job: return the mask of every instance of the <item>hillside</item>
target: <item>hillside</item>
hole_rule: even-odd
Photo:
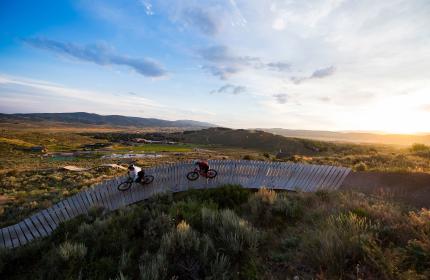
[[[170,127],[195,128],[212,127],[215,125],[207,123],[190,120],[184,120],[170,121],[152,118],[145,118],[116,115],[101,115],[83,112],[76,112],[74,113],[43,113],[21,114],[0,114],[0,122],[38,122],[47,121],[65,123],[101,125],[141,127]]]
[[[259,130],[254,131],[241,129],[236,130],[225,128],[208,128],[208,129],[189,131],[174,134],[180,139],[188,143],[220,145],[248,149],[253,149],[273,153],[281,152],[285,155],[312,155],[323,154],[331,152],[350,152],[367,150],[369,147],[350,144],[331,143],[315,140],[294,138],[277,135]]]
[[[260,130],[287,137],[293,137],[309,139],[313,139],[327,141],[353,142],[356,143],[375,143],[408,146],[414,143],[430,144],[430,135],[397,134],[379,134],[375,133],[353,132],[343,132],[325,131],[303,130],[294,130],[279,128],[274,128],[270,129],[262,129]]]
[[[262,189],[256,192],[236,186],[225,186],[218,189],[196,190],[174,195],[165,194],[109,214],[95,208],[86,215],[82,215],[61,225],[51,236],[14,250],[0,251],[0,279],[131,279],[298,279],[374,279],[428,279],[430,275],[430,257],[429,252],[430,228],[429,211],[405,207],[382,199],[349,192],[286,193]]]

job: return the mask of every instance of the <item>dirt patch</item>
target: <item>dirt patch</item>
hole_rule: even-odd
[[[405,173],[383,172],[351,172],[347,177],[341,186],[339,190],[346,190],[351,189],[360,191],[366,193],[380,195],[407,203],[417,207],[421,207],[430,208],[430,174],[424,173]]]

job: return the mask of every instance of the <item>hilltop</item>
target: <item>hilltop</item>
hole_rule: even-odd
[[[199,128],[212,127],[216,125],[208,123],[190,120],[182,120],[170,121],[153,118],[145,118],[115,115],[101,115],[92,113],[80,112],[75,112],[71,113],[42,113],[20,114],[0,114],[0,122],[41,122],[45,121],[76,124],[97,125],[122,126],[129,127],[170,127],[193,128]]]

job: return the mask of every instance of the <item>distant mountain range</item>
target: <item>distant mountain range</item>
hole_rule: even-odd
[[[339,132],[325,131],[303,130],[294,130],[278,128],[273,128],[269,129],[257,129],[286,137],[290,137],[330,141],[362,143],[378,143],[382,144],[405,145],[411,145],[415,143],[420,143],[430,145],[430,135],[397,134],[383,134],[364,132]]]
[[[163,127],[196,128],[201,128],[214,127],[215,125],[209,123],[190,120],[184,120],[170,121],[152,118],[131,117],[118,115],[101,115],[83,112],[76,112],[74,113],[41,113],[19,114],[0,114],[0,122],[9,122],[32,121],[36,122],[45,121],[82,124],[99,125],[124,126],[143,127]]]

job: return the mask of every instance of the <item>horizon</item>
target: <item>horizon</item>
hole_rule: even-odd
[[[203,4],[199,1],[172,1],[128,0],[123,2],[82,0],[76,1],[1,2],[0,10],[0,113],[13,113],[90,112],[105,115],[118,115],[169,120],[195,120],[233,128],[279,128],[297,130],[417,135],[430,134],[430,122],[425,122],[430,116],[430,82],[428,76],[430,72],[430,2],[423,0],[401,0],[392,2],[315,0],[310,2],[269,0],[263,1],[211,0]]]
[[[215,126],[212,127],[223,128],[235,129],[258,130],[265,130],[263,129],[271,130],[275,130],[279,129],[283,130],[309,132],[324,132],[346,134],[352,133],[363,134],[370,134],[384,136],[430,136],[430,132],[410,133],[393,133],[381,131],[376,131],[344,130],[318,130],[294,128],[267,127],[246,127],[236,128],[225,126],[219,125],[215,123],[207,123]],[[56,112],[48,113],[44,112],[22,113],[4,113],[0,112],[0,114],[12,115],[19,114],[70,114],[77,113],[94,114],[102,116],[118,116],[134,118],[157,119],[159,118],[144,117],[140,117],[128,115],[121,115],[113,114],[115,115],[107,114],[98,114],[90,112],[76,112],[73,111],[69,112]],[[197,121],[192,119],[160,119],[158,120],[173,121]],[[275,132],[271,132],[269,133],[276,134]]]

